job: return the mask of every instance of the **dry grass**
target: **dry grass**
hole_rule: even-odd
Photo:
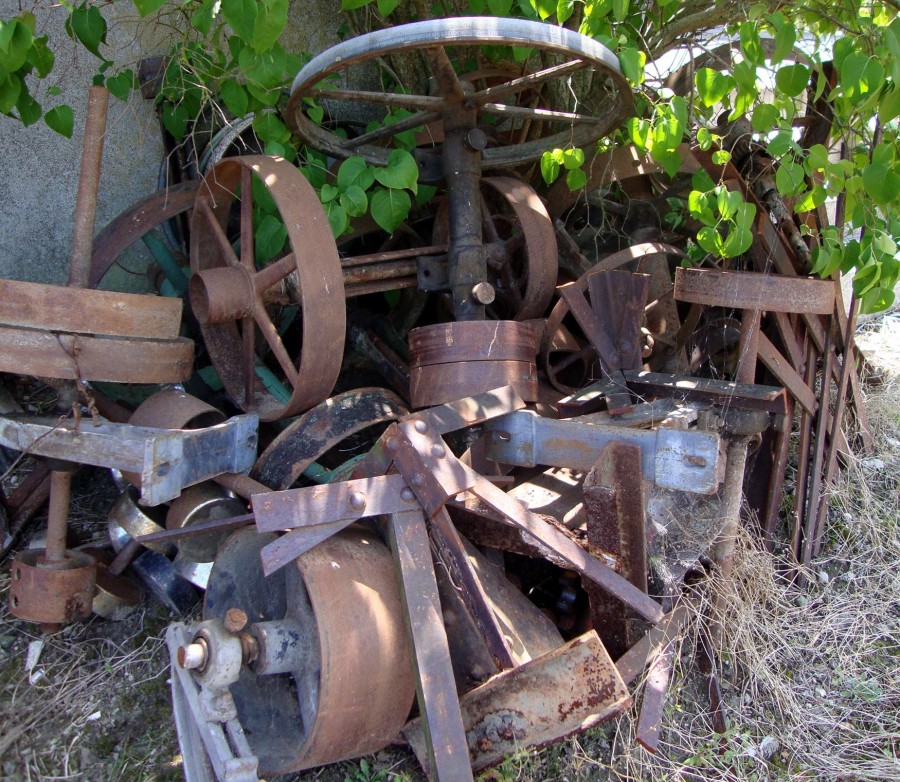
[[[482,777],[493,782],[517,780],[843,780],[900,780],[900,350],[900,316],[895,314],[867,324],[859,339],[878,382],[868,388],[868,409],[876,440],[877,458],[861,458],[846,467],[830,497],[826,548],[808,574],[808,585],[801,591],[784,581],[782,561],[760,550],[748,536],[743,541],[733,582],[716,585],[727,597],[719,659],[729,730],[723,737],[713,731],[693,659],[697,621],[682,640],[666,708],[659,754],[652,755],[633,742],[637,709],[613,723],[540,752],[523,752]],[[121,626],[93,620],[48,639],[30,685],[24,666],[27,645],[39,636],[26,625],[9,620],[3,605],[0,616],[0,781],[71,779],[155,782],[181,779],[168,704],[166,661],[161,638],[167,618],[153,609]],[[372,759],[290,777],[294,780],[327,782],[424,779],[407,753],[391,749]]]

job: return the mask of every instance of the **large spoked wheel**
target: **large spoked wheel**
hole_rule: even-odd
[[[496,293],[495,301],[486,308],[489,316],[497,320],[526,320],[543,316],[553,296],[558,277],[558,252],[555,230],[546,209],[535,191],[524,183],[511,177],[486,177],[481,180],[482,201],[481,214],[488,278]],[[436,215],[433,244],[443,244],[449,241],[449,219],[446,201]]]
[[[328,220],[313,189],[292,163],[265,155],[224,159],[205,177],[196,201],[191,224],[191,265],[193,272],[189,290],[192,309],[200,324],[210,358],[230,398],[245,411],[258,411],[262,420],[272,421],[302,412],[327,398],[336,382],[341,365],[346,325],[344,289],[339,258]],[[259,269],[254,259],[253,179],[258,179],[275,203],[285,224],[290,252],[283,257]],[[267,306],[294,301],[301,307],[301,349],[297,359],[289,352]],[[259,376],[274,369],[286,379],[289,399],[266,388]],[[261,351],[272,366],[261,366]]]
[[[632,94],[613,53],[599,42],[564,28],[527,20],[467,17],[418,22],[372,32],[336,45],[312,59],[296,76],[287,113],[288,120],[309,145],[341,158],[359,155],[372,164],[385,165],[391,149],[378,145],[399,132],[421,128],[457,109],[474,110],[485,125],[539,126],[547,130],[540,137],[508,145],[503,139],[521,137],[502,133],[482,153],[483,170],[508,167],[535,160],[547,149],[585,146],[610,132],[632,107]],[[421,50],[437,86],[436,95],[398,94],[339,86],[353,66],[404,51]],[[559,63],[479,89],[451,67],[451,58],[465,63],[466,57],[453,57],[462,46],[513,45],[552,55]],[[350,103],[404,109],[413,114],[352,139],[344,139],[313,121],[306,113],[310,98],[335,104]],[[551,82],[568,79],[577,73],[586,83],[580,93],[591,98],[594,109],[584,111],[571,90],[556,90],[556,94],[569,93],[573,103],[565,109],[550,108],[546,96],[525,106],[515,104],[522,93],[545,95]],[[335,73],[339,78],[324,81]]]

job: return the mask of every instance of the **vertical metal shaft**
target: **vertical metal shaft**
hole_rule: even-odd
[[[67,536],[67,526],[73,471],[69,470],[52,470],[45,549],[45,560],[51,562],[61,562],[65,560]]]

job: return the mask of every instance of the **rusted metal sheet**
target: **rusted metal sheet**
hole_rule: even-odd
[[[501,463],[523,466],[541,465],[567,467],[583,471],[589,470],[596,460],[601,448],[611,441],[631,442],[641,447],[643,476],[661,486],[704,494],[715,493],[719,480],[719,436],[709,432],[664,429],[651,431],[584,423],[577,419],[555,420],[539,417],[527,411],[518,411],[488,422],[485,427],[489,434],[487,453],[490,458]]]
[[[512,670],[498,674],[460,699],[460,708],[473,770],[477,772],[496,764],[526,747],[541,747],[574,733],[589,729],[621,713],[631,705],[631,697],[596,634],[589,632],[546,654]],[[428,755],[422,720],[417,718],[406,725],[403,733],[424,766]]]
[[[777,275],[702,269],[679,268],[675,271],[675,296],[678,300],[714,306],[722,306],[748,310],[760,310],[815,314],[831,314],[834,306],[834,281]]]
[[[17,374],[59,378],[69,380],[89,380],[128,383],[160,383],[181,382],[189,378],[193,370],[194,342],[184,338],[165,340],[49,333],[42,330],[0,326],[0,343],[5,347],[0,354],[0,371]]]
[[[649,666],[643,685],[641,709],[634,737],[644,748],[653,753],[657,752],[666,694],[674,661],[675,652],[671,642],[659,652]]]
[[[0,280],[0,324],[35,329],[111,336],[161,339],[176,339],[179,335],[182,306],[181,300],[165,297],[71,288],[27,282]],[[140,344],[135,346],[135,353],[140,354]]]
[[[416,689],[422,727],[421,760],[431,779],[449,782],[472,780],[472,773],[460,705],[457,697],[446,632],[441,617],[441,608],[431,558],[430,545],[423,515],[420,510],[390,516],[388,522],[388,536],[397,568],[400,596],[405,612],[408,641],[416,675]]]
[[[608,552],[621,560],[620,574],[642,591],[647,592],[647,561],[643,490],[641,474],[641,450],[636,444],[610,443],[603,448],[597,461],[584,479],[584,499],[587,524],[588,550],[592,552],[596,549]],[[628,647],[626,616],[620,605],[610,603],[604,596],[590,590],[592,626],[600,635],[609,653],[615,658],[620,657]]]
[[[252,477],[267,486],[277,489],[288,489],[312,463],[348,437],[380,424],[388,424],[409,413],[406,406],[396,395],[383,389],[368,387],[345,392],[323,401],[293,421],[267,447],[260,456],[252,471]]]
[[[696,378],[648,372],[625,372],[626,381],[633,392],[642,397],[649,396],[669,397],[702,402],[708,402],[725,406],[738,406],[743,409],[760,410],[775,413],[784,413],[786,409],[786,396],[784,388],[754,384],[741,383],[705,378]]]

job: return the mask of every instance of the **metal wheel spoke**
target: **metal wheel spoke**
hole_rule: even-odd
[[[494,100],[521,92],[527,89],[554,79],[561,78],[586,68],[591,64],[582,60],[575,60],[562,64],[553,66],[513,80],[509,82],[484,89],[471,95],[467,100],[467,104],[474,107],[478,107]]]
[[[481,197],[482,223],[486,243],[502,242],[503,241],[498,232],[494,221],[494,217],[485,198]]]
[[[233,248],[209,203],[205,198],[198,198],[195,207],[195,211],[202,219],[206,221],[210,228],[218,250],[225,262],[229,266],[239,266],[240,262]]]
[[[434,111],[423,111],[394,123],[378,128],[354,138],[341,141],[341,147],[350,150],[362,145],[382,140],[403,132],[421,127],[441,118],[440,112]]]
[[[252,273],[254,269],[254,240],[253,217],[252,182],[253,173],[250,168],[244,167],[241,172],[240,232],[240,262]]]
[[[483,113],[506,117],[536,121],[563,122],[570,124],[601,125],[608,125],[608,117],[597,117],[571,112],[566,112],[537,108],[517,107],[494,103],[485,103],[480,107]]]
[[[272,351],[275,358],[290,384],[295,386],[298,381],[298,373],[290,356],[287,351],[273,322],[264,313],[257,315],[255,319],[262,335]]]
[[[559,373],[580,360],[587,362],[589,358],[597,354],[592,345],[587,345],[578,351],[564,354],[564,358],[557,362],[549,365],[549,369],[554,375],[558,375]]]
[[[439,97],[431,96],[376,92],[361,90],[317,89],[312,91],[312,96],[319,99],[332,100],[341,100],[404,108],[412,110],[436,110],[444,105],[444,99]]]
[[[245,407],[252,405],[255,394],[255,365],[256,361],[255,344],[256,323],[252,317],[242,318],[242,345],[243,355],[242,366],[244,374],[245,398],[244,397]]]
[[[445,50],[442,46],[425,48],[424,53],[433,74],[437,82],[439,92],[444,99],[460,99],[464,97],[464,92],[460,81]]]

